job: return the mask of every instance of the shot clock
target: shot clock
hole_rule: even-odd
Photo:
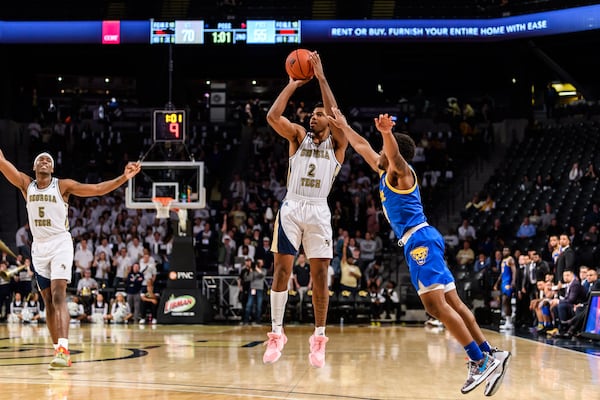
[[[153,138],[155,142],[182,142],[185,140],[186,126],[186,115],[185,110],[154,110],[153,117]]]

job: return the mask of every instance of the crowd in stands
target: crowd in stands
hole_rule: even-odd
[[[462,213],[463,219],[459,227],[445,236],[448,262],[453,266],[459,285],[466,283],[472,300],[483,299],[485,307],[500,308],[502,288],[498,284],[501,275],[513,262],[515,271],[510,272],[509,286],[513,292],[509,297],[515,304],[514,309],[501,309],[505,329],[532,329],[538,333],[556,337],[570,337],[580,334],[591,292],[600,288],[597,278],[598,263],[600,259],[598,230],[600,226],[599,186],[594,149],[597,135],[589,135],[588,129],[595,132],[597,128],[594,122],[565,126],[556,131],[544,132],[545,138],[533,135],[517,145],[524,148],[523,156],[510,161],[525,168],[520,171],[522,178],[512,184],[504,178],[500,185],[493,176],[486,187],[490,190],[477,193],[466,204]],[[545,140],[552,140],[553,133],[562,134],[572,128],[574,136],[590,137],[589,149],[574,148],[558,157],[549,152],[547,158],[561,162],[556,167],[527,146],[530,141],[537,148],[547,150]],[[544,176],[528,165],[558,172]],[[536,179],[530,179],[526,171],[536,171]],[[531,158],[536,161],[521,164],[519,160]],[[495,194],[504,199],[499,204],[494,198]]]

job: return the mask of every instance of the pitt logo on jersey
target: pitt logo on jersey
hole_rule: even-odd
[[[419,265],[424,265],[425,262],[428,255],[428,247],[422,246],[420,246],[410,251],[410,255],[413,260]]]

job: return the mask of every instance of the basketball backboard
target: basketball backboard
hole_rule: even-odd
[[[149,161],[141,163],[141,172],[129,180],[126,192],[126,207],[134,209],[147,209],[156,208],[153,199],[170,197],[175,200],[169,205],[173,209],[197,209],[206,207],[206,194],[204,184],[204,163],[192,161]]]

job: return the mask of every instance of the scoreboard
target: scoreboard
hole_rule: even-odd
[[[300,21],[256,20],[250,20],[242,22],[207,22],[202,20],[190,21],[186,20],[164,21],[151,20],[150,44],[213,44],[217,45],[250,44],[300,44]]]

